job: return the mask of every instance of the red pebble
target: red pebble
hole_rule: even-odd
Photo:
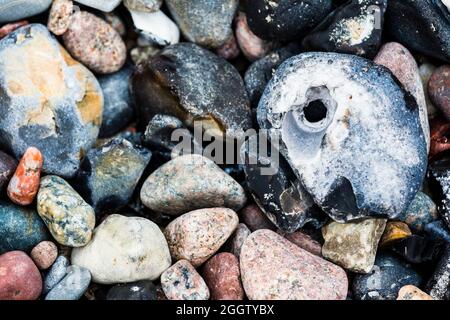
[[[41,153],[36,147],[29,147],[26,151],[19,163],[19,164],[12,178],[9,183],[7,190],[7,193],[10,199],[15,203],[21,205],[28,205],[32,203],[39,189],[40,177],[43,164],[43,158]]]
[[[241,283],[240,276],[240,272],[238,259],[232,253],[223,252],[214,256],[208,261],[206,263],[203,268],[203,277],[210,291],[211,299],[214,300],[243,300],[244,296],[244,290]]]
[[[252,232],[262,229],[277,230],[276,226],[270,221],[257,205],[251,204],[244,208],[240,212],[240,216],[242,220],[248,227]]]
[[[42,289],[42,280],[40,272],[31,259],[23,251],[11,251],[0,256],[0,300],[36,300],[40,296]]]

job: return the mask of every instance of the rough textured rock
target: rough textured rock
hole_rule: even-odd
[[[223,206],[238,210],[243,207],[246,201],[246,197],[243,188],[232,178],[224,172],[212,161],[205,157],[196,154],[177,157],[160,167],[148,177],[141,189],[141,199],[144,205],[155,211],[171,215],[178,215],[195,209],[217,207]]]
[[[60,255],[53,264],[49,271],[46,274],[44,278],[43,294],[46,294],[62,280],[67,273],[67,269],[70,265],[70,263],[68,259],[64,256]]]
[[[434,105],[440,110],[447,120],[450,120],[450,65],[445,65],[436,69],[433,73],[428,83],[428,92],[431,100]]]
[[[386,0],[352,0],[339,7],[333,12],[313,30],[313,32],[304,39],[303,44],[308,48],[317,51],[325,51],[354,54],[365,57],[372,58],[376,55],[381,45],[384,17],[388,1]]]
[[[93,208],[83,200],[83,198],[63,179],[56,176],[46,176],[41,180],[39,192],[37,198],[37,209],[39,214],[47,226],[55,240],[60,244],[72,247],[82,247],[90,242],[95,225],[95,214]]]
[[[239,0],[199,0],[195,1],[183,0],[167,0],[166,3],[172,15],[179,26],[185,38],[189,41],[208,48],[217,48],[221,46],[231,37],[232,33],[231,25],[233,21],[234,16],[239,4]],[[204,19],[207,15],[208,19]]]
[[[148,300],[157,300],[157,290],[155,286],[151,281],[145,280],[135,282],[116,285],[109,290],[107,294],[106,300]]]
[[[233,253],[238,259],[240,256],[240,254],[242,246],[246,239],[251,233],[250,229],[244,224],[240,222],[234,233],[232,237],[231,236],[230,247],[231,253]]]
[[[114,10],[121,2],[121,0],[74,0],[77,2],[90,7],[100,10],[104,12],[110,12]]]
[[[35,300],[40,296],[42,289],[42,279],[39,271],[31,259],[22,251],[11,251],[4,254],[0,255],[0,300]]]
[[[374,60],[375,63],[385,66],[394,74],[403,86],[405,90],[411,94],[416,100],[419,110],[420,119],[422,128],[427,144],[428,151],[430,148],[430,128],[428,118],[427,104],[418,66],[414,58],[407,48],[398,43],[392,42],[383,45]]]
[[[164,272],[161,276],[161,283],[165,296],[170,300],[208,300],[210,296],[209,290],[204,280],[191,264],[189,261],[184,260],[180,260]]]
[[[153,280],[159,277],[163,271],[167,269],[171,263],[170,253],[165,239],[157,225],[147,219],[136,217],[126,217],[119,215],[110,215],[94,230],[94,234],[92,240],[87,246],[80,248],[76,248],[72,251],[71,260],[73,264],[87,268],[91,273],[93,281],[101,284],[124,283],[147,279]]]
[[[254,204],[250,204],[244,208],[239,212],[239,216],[248,228],[253,232],[262,229],[276,230],[276,226],[267,218],[258,206]]]
[[[440,300],[450,300],[450,245],[448,242],[444,249],[441,257],[431,278],[427,283],[426,290],[430,295],[433,299]]]
[[[292,166],[306,190],[323,210],[336,221],[345,222],[368,216],[393,218],[407,209],[421,185],[426,171],[427,161],[426,143],[421,126],[418,107],[413,97],[397,85],[397,80],[386,69],[360,57],[333,53],[304,53],[285,61],[268,84],[258,108],[258,122],[262,128],[268,129],[270,134],[281,136],[281,152]],[[397,137],[402,136],[401,142]]]
[[[240,136],[243,130],[249,129],[251,125],[249,102],[242,79],[236,69],[225,60],[202,48],[192,43],[179,43],[165,48],[157,55],[138,67],[133,77],[131,84],[132,90],[142,123],[146,125],[155,114],[167,114],[175,116],[182,120],[187,126],[193,126],[193,121],[202,120],[206,128],[218,133],[225,133],[233,137]]]
[[[2,151],[0,151],[0,191],[7,184],[13,175],[17,167],[17,161],[12,157],[6,153]]]
[[[91,149],[83,160],[75,180],[75,185],[77,189],[87,202],[92,205],[97,215],[110,211],[116,211],[127,204],[130,200],[142,174],[149,162],[151,157],[151,152],[144,148],[136,147],[125,139],[117,138],[95,149]]]
[[[354,297],[358,300],[395,300],[401,287],[408,285],[412,285],[419,286],[422,280],[420,275],[405,262],[390,254],[379,254],[376,259],[374,267],[371,273],[364,275],[357,275],[353,281],[353,291]]]
[[[189,261],[195,268],[201,265],[207,260],[222,246],[238,226],[238,216],[233,210],[224,208],[211,208],[209,209],[201,209],[189,212],[173,220],[166,228],[164,232],[169,246],[171,255],[176,260],[184,259]]]
[[[17,250],[29,252],[35,246],[42,241],[49,239],[48,231],[44,223],[34,209],[17,206],[5,200],[0,200],[0,240],[0,254],[10,251]]]
[[[412,0],[389,0],[386,14],[385,27],[389,35],[409,48],[429,56],[449,61],[450,59],[450,13],[441,1],[429,0],[418,1]]]
[[[125,62],[126,58],[126,46],[118,33],[112,26],[96,16],[90,13],[82,11],[77,11],[72,16],[70,25],[66,32],[63,34],[63,38],[65,46],[72,56],[94,72],[102,74],[112,73],[121,69]]]
[[[212,258],[207,261],[203,267],[202,275],[210,291],[212,301],[213,300],[243,300],[244,296],[244,291],[241,282],[240,277],[239,260],[231,253],[224,252],[213,256]]]
[[[422,192],[419,191],[416,195],[414,199],[407,210],[403,214],[399,215],[396,219],[403,221],[408,224],[408,226],[414,230],[418,231],[422,231],[425,225],[439,218],[436,205],[431,198]]]
[[[88,269],[74,265],[67,268],[67,273],[63,279],[55,286],[51,290],[46,296],[44,300],[77,300],[82,297],[88,288],[91,280],[91,275]]]
[[[302,249],[270,230],[259,230],[249,236],[242,247],[240,261],[241,274],[244,288],[247,295],[250,300],[339,300],[345,299],[347,295],[348,280],[344,270],[333,264]]]
[[[44,26],[37,24],[31,24],[18,29],[0,41],[0,98],[3,102],[0,106],[0,112],[4,115],[0,120],[0,142],[18,158],[23,155],[28,146],[34,146],[41,151],[45,160],[43,171],[48,173],[70,178],[77,171],[82,154],[93,145],[97,137],[102,115],[103,97],[99,84],[91,72],[69,56],[50,35]]]
[[[399,291],[398,295],[397,300],[433,300],[433,298],[418,288],[412,285],[407,285],[402,287]]]
[[[311,31],[315,26],[321,22],[332,9],[332,0],[319,0],[312,2],[308,1],[288,0],[270,1],[272,0],[247,0],[245,3],[245,10],[250,28],[258,37],[268,40],[297,40],[301,38]]]
[[[378,244],[385,228],[386,223],[386,219],[367,219],[360,222],[353,222],[344,224],[333,222],[323,227],[322,232],[325,241],[322,250],[323,257],[337,264],[350,271],[361,273],[367,273],[371,271],[375,260]]]
[[[159,10],[162,4],[163,0],[124,0],[123,2],[126,7],[131,10],[134,10],[144,12],[154,12]]]
[[[133,70],[133,68],[127,65],[117,72],[109,75],[105,75],[98,78],[101,87],[104,95],[105,105],[104,103],[103,119],[99,134],[100,138],[110,137],[117,133],[129,124],[134,119],[134,108],[129,90],[129,83]]]
[[[19,0],[21,1],[13,0],[0,0],[0,24],[7,22],[19,20],[25,18],[36,15],[43,12],[49,8],[53,0]]]
[[[66,32],[70,25],[73,12],[73,1],[69,0],[54,0],[51,7],[47,24],[47,28],[55,35],[61,35]]]
[[[379,244],[380,247],[383,247],[388,246],[393,243],[397,241],[405,238],[411,235],[411,231],[406,223],[401,222],[397,221],[388,221],[387,224]]]
[[[58,250],[56,246],[53,242],[49,241],[43,241],[36,245],[32,250],[30,255],[36,265],[39,269],[44,270],[48,269],[55,261],[58,255]]]

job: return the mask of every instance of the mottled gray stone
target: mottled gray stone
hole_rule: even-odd
[[[82,297],[88,288],[91,280],[91,276],[90,271],[84,268],[74,265],[67,267],[67,273],[65,277],[55,286],[51,290],[46,296],[44,300],[77,300]]]
[[[70,265],[69,261],[66,257],[61,255],[57,258],[50,269],[46,274],[44,278],[43,294],[46,294],[60,282],[64,277],[67,273],[67,269]]]
[[[121,2],[121,0],[74,0],[77,2],[90,7],[100,10],[104,12],[110,12],[114,10]]]
[[[159,10],[161,6],[163,1],[161,0],[124,0],[123,2],[126,7],[131,10],[139,11],[144,12],[155,12]]]

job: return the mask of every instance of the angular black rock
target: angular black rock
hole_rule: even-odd
[[[241,156],[245,161],[243,166],[246,178],[246,184],[255,201],[267,217],[277,226],[281,229],[288,232],[294,232],[305,225],[307,223],[311,223],[315,228],[319,228],[325,224],[328,219],[326,216],[314,202],[312,198],[305,190],[284,158],[280,154],[278,161],[270,156],[275,152],[268,155],[256,153],[251,144],[256,142],[256,136],[251,136],[248,143],[243,144],[241,150]],[[270,168],[277,169],[275,174],[267,174],[263,170]]]
[[[14,173],[16,169],[18,162],[12,157],[6,153],[2,151],[0,151],[0,190],[2,190],[7,184]]]
[[[436,190],[435,195],[439,201],[437,203],[438,207],[438,211],[448,228],[450,228],[450,194],[448,191],[450,187],[450,159],[443,159],[437,161],[430,165],[429,174],[431,181],[434,185]]]
[[[133,68],[128,65],[115,73],[99,77],[98,80],[103,91],[104,99],[103,119],[99,134],[99,138],[110,137],[117,133],[131,122],[134,116],[134,110],[130,92],[129,89],[129,81],[133,72]]]
[[[382,29],[387,4],[387,0],[353,0],[348,3],[338,8],[329,15],[323,22],[318,25],[310,35],[306,36],[303,42],[304,46],[311,50],[354,54],[370,58],[375,57],[381,45]]]
[[[439,239],[448,243],[450,243],[450,231],[442,220],[438,220],[427,224],[424,228],[425,232],[432,238],[437,239]]]
[[[376,259],[375,264],[371,273],[362,275],[356,275],[353,281],[352,289],[355,299],[360,300],[395,300],[401,287],[405,285],[410,285],[419,286],[422,280],[421,276],[408,264],[393,255],[384,253],[378,255]]]
[[[280,0],[276,1],[270,0],[245,0],[245,10],[247,17],[248,24],[252,32],[262,39],[282,41],[299,40],[309,32],[327,16],[332,11],[332,0],[326,0],[305,1],[293,0]]]
[[[437,257],[440,252],[441,244],[438,242],[429,238],[416,235],[411,235],[411,236],[404,238],[394,242],[390,247],[391,250],[399,255],[404,259],[409,262],[414,264],[418,264],[433,261]]]
[[[121,284],[116,285],[109,290],[107,295],[106,300],[157,300],[157,294],[156,287],[151,281],[145,280],[134,282],[133,283]]]
[[[450,300],[450,244],[447,244],[445,248],[442,256],[432,276],[427,285],[426,291],[435,299],[442,300]]]
[[[244,80],[246,89],[249,96],[252,108],[256,108],[267,84],[272,77],[276,69],[287,59],[301,52],[299,45],[292,43],[271,53],[264,57],[252,63],[245,73]]]
[[[407,209],[421,187],[427,166],[427,146],[421,126],[418,107],[412,96],[401,88],[397,81],[387,69],[363,58],[351,55],[332,53],[304,53],[287,60],[281,65],[267,86],[258,106],[258,121],[260,126],[281,137],[280,151],[289,163],[305,188],[322,210],[338,222],[345,222],[368,216],[394,218]]]
[[[429,56],[447,61],[450,61],[450,12],[441,0],[389,0],[387,10],[385,16],[385,27],[389,35],[407,47]]]
[[[241,77],[235,68],[225,60],[202,48],[192,43],[180,43],[165,48],[157,55],[138,67],[132,78],[131,85],[133,94],[139,113],[141,122],[145,127],[155,114],[167,114],[179,118],[186,126],[193,126],[193,121],[202,120],[207,127],[221,133],[226,133],[232,137],[239,136],[242,130],[249,129],[252,124],[248,97]]]
[[[128,140],[117,138],[102,146],[90,150],[82,162],[78,173],[74,183],[77,190],[88,203],[92,205],[97,215],[111,211],[115,211],[128,203],[140,178],[151,158],[151,152],[144,148],[133,146]]]

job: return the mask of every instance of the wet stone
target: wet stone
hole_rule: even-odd
[[[419,286],[422,279],[420,275],[408,264],[393,255],[387,254],[379,254],[376,259],[374,267],[371,273],[364,275],[357,275],[353,281],[353,294],[357,300],[395,300],[401,287],[408,285],[412,285]]]
[[[340,300],[346,299],[348,282],[345,271],[338,266],[333,264],[302,249],[270,230],[258,230],[249,236],[242,247],[240,259],[240,266],[243,285],[247,297],[251,300]]]
[[[129,283],[116,285],[109,290],[106,297],[106,300],[144,300],[157,300],[157,289],[152,281],[145,280]]]
[[[397,241],[405,238],[411,235],[411,231],[406,223],[401,222],[397,221],[388,221],[387,224],[379,244],[380,247],[383,247],[388,246],[393,243]]]
[[[12,0],[0,0],[0,24],[7,22],[15,21],[36,15],[43,12],[49,8],[53,0],[24,0],[20,1]]]
[[[46,294],[52,289],[64,278],[67,273],[67,269],[70,265],[69,260],[65,256],[59,255],[50,269],[45,275],[44,279],[43,294]]]
[[[164,272],[161,276],[161,285],[166,297],[170,300],[208,300],[210,296],[209,290],[204,280],[191,264],[185,260],[180,260]]]
[[[206,262],[202,270],[203,277],[210,291],[212,301],[213,300],[243,300],[244,296],[244,291],[241,282],[240,277],[239,260],[231,253],[224,252],[216,255]]]
[[[336,9],[323,21],[303,40],[303,44],[308,48],[312,50],[344,53],[353,54],[370,58],[374,57],[381,45],[382,28],[384,21],[384,15],[388,1],[386,0],[353,0]],[[373,6],[376,6],[376,11]]]
[[[99,217],[106,212],[116,211],[127,204],[130,200],[142,174],[149,162],[152,154],[147,149],[135,146],[127,140],[121,138],[117,138],[97,148],[91,149],[83,160],[75,180],[75,184],[76,188],[88,203],[90,203]]]
[[[56,176],[45,176],[41,181],[40,187],[37,199],[37,209],[39,214],[49,229],[52,235],[60,244],[75,247],[85,246],[91,239],[95,224],[95,214],[93,208],[83,200],[83,198],[63,179]]]
[[[44,159],[43,172],[51,174],[56,174],[63,177],[72,177],[78,169],[81,154],[92,146],[97,137],[102,114],[103,102],[103,95],[96,79],[88,70],[69,56],[60,46],[43,25],[31,24],[18,29],[0,41],[0,61],[8,61],[0,65],[0,98],[3,102],[0,106],[0,111],[4,116],[0,119],[1,143],[9,149],[16,158],[20,158],[29,146],[34,146],[41,151]]]
[[[165,229],[164,233],[170,248],[170,252],[174,260],[187,260],[195,267],[200,266],[218,251],[235,230],[238,224],[238,216],[233,210],[224,208],[210,208],[206,209],[201,209],[189,212],[173,220]]]
[[[410,263],[417,264],[434,261],[441,251],[440,243],[434,240],[427,237],[423,237],[418,235],[411,235],[411,236],[401,239],[392,244],[390,247],[391,250],[399,255],[406,261]]]
[[[61,35],[65,33],[70,25],[73,12],[73,1],[69,0],[55,0],[52,4],[50,11],[48,20],[47,27],[53,34],[57,35]]]
[[[149,176],[142,187],[140,196],[144,205],[155,211],[171,215],[179,215],[195,209],[217,207],[226,207],[237,210],[243,207],[246,201],[246,197],[243,188],[232,178],[224,172],[212,161],[205,157],[196,154],[177,157],[160,167]]]
[[[450,66],[445,65],[440,67],[435,70],[430,78],[428,85],[428,91],[430,98],[433,103],[442,113],[447,120],[450,120]]]
[[[104,75],[98,78],[101,87],[104,95],[104,107],[102,124],[100,128],[99,138],[110,137],[117,133],[128,125],[134,118],[134,108],[129,90],[129,83],[133,70],[131,66],[127,65],[117,72],[109,75]]]
[[[48,240],[50,236],[44,223],[34,209],[30,208],[24,208],[13,204],[5,200],[0,200],[0,240],[0,254],[10,251],[17,250],[29,252],[38,244],[43,241]]]
[[[375,258],[377,251],[378,244],[385,228],[386,223],[386,219],[367,219],[360,222],[355,222],[343,224],[335,222],[329,224],[322,228],[322,233],[325,240],[322,250],[323,257],[339,265],[348,270],[359,273],[367,273],[371,271],[374,264]]]
[[[126,48],[124,43],[117,31],[108,23],[94,15],[90,13],[82,11],[77,11],[72,16],[70,25],[68,29],[63,35],[63,39],[66,49],[70,52],[72,56],[94,72],[102,74],[106,74],[115,72],[121,69],[125,62],[126,58]]]
[[[428,56],[448,61],[450,60],[450,13],[442,1],[428,0],[419,1],[411,0],[389,0],[389,4],[385,16],[385,28],[389,35],[409,48],[415,50]]]
[[[49,241],[43,241],[36,245],[32,250],[30,255],[37,267],[42,270],[48,269],[55,261],[58,255],[58,250],[56,246],[53,242]]]
[[[242,78],[234,67],[225,60],[202,48],[192,43],[179,43],[165,48],[157,55],[138,67],[132,79],[131,85],[133,94],[142,123],[146,125],[156,114],[167,114],[177,117],[187,125],[191,127],[195,120],[202,120],[207,127],[218,134],[226,133],[231,137],[236,137],[242,135],[242,131],[251,128],[251,120],[249,103]]]
[[[421,185],[426,172],[427,162],[427,148],[420,122],[418,106],[414,99],[397,84],[397,80],[386,69],[360,57],[333,53],[305,53],[289,59],[279,68],[267,87],[258,107],[258,121],[260,126],[281,137],[282,143],[280,150],[309,194],[325,213],[338,222],[345,222],[365,217],[386,217],[393,218],[407,209]],[[395,154],[395,160],[390,156]]]
[[[263,0],[249,0],[245,2],[245,13],[246,11],[249,26],[253,33],[262,39],[282,41],[289,40],[299,40],[308,33],[325,18],[332,8],[332,0],[318,0],[313,2],[292,0],[281,0],[277,1]]]
[[[91,242],[83,248],[76,248],[72,251],[71,260],[73,264],[86,268],[91,272],[93,282],[101,284],[107,284],[126,283],[141,280],[155,280],[171,265],[171,260],[167,242],[158,226],[149,220],[138,217],[127,217],[115,214],[109,216],[96,228]]]
[[[433,300],[433,298],[418,288],[414,286],[410,285],[406,285],[400,289],[398,295],[397,300]]]
[[[414,230],[418,231],[422,231],[425,225],[432,222],[438,218],[438,214],[436,205],[430,197],[424,193],[419,191],[416,195],[414,199],[407,210],[403,213],[396,217],[397,220],[401,220],[408,224],[408,226]]]
[[[431,278],[427,284],[426,290],[433,299],[440,300],[450,300],[450,244],[447,244],[433,274]]]
[[[154,12],[159,10],[161,6],[163,1],[161,0],[124,0],[123,2],[126,7],[131,10],[139,11],[144,12]]]
[[[17,167],[18,162],[12,157],[6,153],[2,151],[0,151],[0,190],[4,188],[7,184],[13,175]]]
[[[31,259],[22,251],[11,251],[0,255],[0,300],[37,300],[41,293],[42,289],[42,279],[39,271]]]
[[[81,298],[87,290],[91,280],[91,275],[88,269],[74,265],[67,267],[67,273],[63,279],[55,286],[51,290],[46,296],[44,300],[77,300]]]

